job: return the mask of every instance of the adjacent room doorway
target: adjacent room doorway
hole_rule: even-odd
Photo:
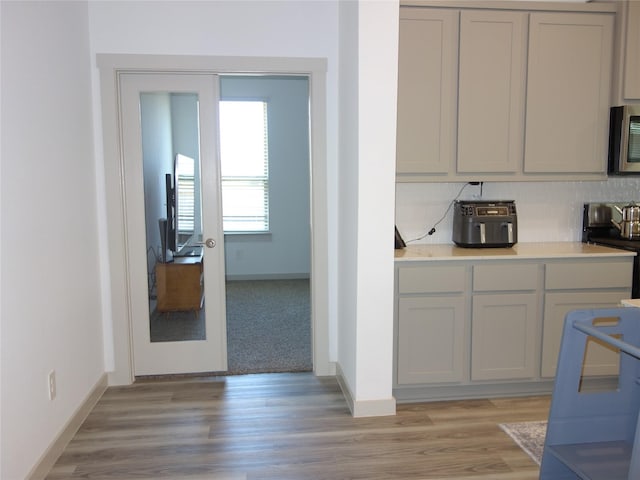
[[[220,75],[220,134],[226,269],[228,364],[230,373],[251,373],[305,371],[312,370],[309,280],[310,274],[310,216],[309,77],[300,75]]]
[[[126,354],[128,342],[122,335],[134,329],[137,314],[135,284],[148,285],[144,273],[136,274],[132,259],[134,240],[129,232],[135,212],[130,212],[127,207],[127,184],[134,180],[134,176],[129,177],[123,152],[119,149],[124,146],[121,119],[121,104],[116,110],[110,107],[112,100],[117,105],[121,99],[122,92],[119,83],[123,76],[140,74],[148,78],[164,72],[186,76],[192,72],[198,72],[193,76],[205,76],[219,73],[252,72],[260,71],[264,74],[307,75],[309,79],[310,105],[314,106],[310,112],[311,188],[311,270],[310,274],[313,369],[317,375],[331,375],[336,372],[329,360],[328,333],[328,260],[325,119],[326,91],[326,61],[315,59],[219,59],[215,57],[186,57],[182,58],[127,55],[98,55],[102,75],[105,128],[105,148],[107,199],[109,205],[108,220],[110,244],[110,259],[112,274],[112,298],[115,364],[114,379],[136,376],[133,369],[138,353],[130,346],[130,354]],[[225,366],[222,362],[203,371],[214,371]],[[124,241],[122,249],[116,240],[119,231]],[[220,334],[215,339],[219,347],[222,338]],[[223,253],[221,248],[211,250]],[[221,280],[212,281],[213,286]],[[120,164],[118,169],[111,167]]]

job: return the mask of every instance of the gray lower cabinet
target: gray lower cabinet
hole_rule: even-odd
[[[465,299],[461,294],[450,296],[425,296],[400,299],[398,310],[398,382],[404,384],[428,383],[433,382],[459,382],[463,380],[464,370],[465,334]]]
[[[564,319],[567,312],[576,309],[616,307],[622,299],[631,297],[632,256],[569,259],[549,258],[518,260],[472,260],[397,262],[396,269],[395,372],[394,393],[398,399],[416,401],[441,398],[467,398],[477,396],[547,393],[551,391],[556,366]],[[584,373],[588,376],[613,376],[619,371],[616,357],[609,349],[593,341],[588,345]]]
[[[538,297],[536,293],[474,295],[471,323],[471,380],[503,380],[532,378],[536,376],[536,339],[539,324],[538,311]]]
[[[502,380],[527,379],[536,376],[538,351],[536,339],[539,335],[539,327],[538,288],[540,276],[539,271],[541,267],[538,263],[503,262],[473,265],[473,288],[471,326],[471,380]]]
[[[542,342],[541,377],[554,377],[555,373],[565,316],[571,310],[591,308],[610,308],[617,307],[621,299],[631,297],[632,262],[625,261],[597,261],[589,262],[568,261],[548,264],[545,271],[545,303]],[[618,355],[608,347],[601,345],[595,340],[589,340],[584,366],[584,374],[593,376],[618,374]]]
[[[457,265],[415,266],[398,269],[397,283],[400,296],[397,306],[397,382],[403,384],[412,384],[450,382],[458,382],[463,379],[465,372],[464,367],[466,347],[465,330],[467,311],[464,292],[467,281],[466,265]]]
[[[591,291],[593,292],[549,293],[545,294],[545,307],[542,348],[541,377],[555,377],[564,320],[568,312],[579,309],[600,308],[617,308],[622,297],[629,296],[627,292],[615,292]],[[584,374],[589,375],[614,375],[618,373],[618,355],[607,346],[600,345],[596,340],[590,340],[587,349],[587,358],[585,359]]]

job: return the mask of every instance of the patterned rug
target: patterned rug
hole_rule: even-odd
[[[539,466],[541,462],[545,439],[547,422],[545,421],[531,421],[533,422],[512,423],[499,425],[501,429],[511,437],[519,447],[523,449]]]

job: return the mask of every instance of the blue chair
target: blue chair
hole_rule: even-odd
[[[539,478],[545,480],[589,479],[594,480],[640,480],[640,430],[638,426],[638,413],[640,403],[640,308],[625,308],[590,310],[577,310],[568,313],[565,320]],[[589,337],[593,337],[619,351],[620,369],[617,389],[605,391],[580,391],[582,377],[583,361]]]

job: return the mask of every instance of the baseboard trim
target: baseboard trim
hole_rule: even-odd
[[[354,402],[352,394],[350,389],[344,377],[340,364],[336,362],[336,379],[345,399],[345,400],[350,411],[353,415],[354,410],[353,405],[354,407]]]
[[[314,363],[314,374],[319,377],[336,377],[336,363],[329,361],[329,362],[318,365]]]
[[[395,416],[396,414],[396,401],[394,397],[388,399],[372,400],[355,400],[351,391],[345,379],[339,363],[336,363],[336,378],[341,389],[344,397],[353,417]]]
[[[26,478],[29,480],[41,480],[46,477],[68,444],[103,394],[108,387],[106,372],[99,379],[93,388],[79,407],[67,422],[62,430],[50,445],[30,472]]]

